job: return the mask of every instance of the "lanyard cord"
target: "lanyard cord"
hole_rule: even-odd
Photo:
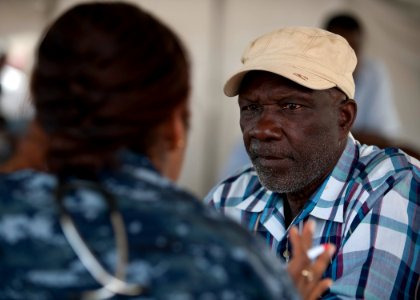
[[[115,199],[112,194],[96,183],[85,181],[75,181],[67,183],[60,184],[56,191],[56,197],[60,210],[60,223],[64,234],[71,247],[74,251],[82,263],[95,280],[102,285],[102,288],[84,293],[83,299],[106,299],[118,294],[132,296],[141,294],[145,289],[137,284],[131,284],[124,281],[128,258],[128,243],[123,219],[121,213],[118,211]],[[69,191],[78,189],[86,189],[93,190],[104,196],[103,198],[107,203],[110,213],[110,218],[116,240],[117,262],[115,276],[110,274],[101,264],[92,252],[80,234],[75,224],[67,210],[64,203],[64,197]]]

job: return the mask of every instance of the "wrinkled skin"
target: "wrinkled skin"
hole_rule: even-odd
[[[301,86],[283,77],[267,72],[254,71],[247,74],[241,85],[238,100],[241,112],[240,123],[246,148],[259,177],[260,181],[267,189],[280,193],[285,193],[294,215],[298,213],[308,198],[331,172],[343,151],[345,146],[349,129],[355,117],[356,111],[356,106],[353,100],[349,100],[342,92],[335,88],[324,90],[312,90]]]

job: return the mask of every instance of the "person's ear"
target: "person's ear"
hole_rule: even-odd
[[[346,138],[355,120],[357,113],[357,105],[354,99],[348,99],[339,105],[339,118],[338,123],[340,130],[341,135],[342,138]]]
[[[184,117],[184,112],[182,107],[178,107],[180,108],[175,109],[171,115],[168,121],[167,126],[167,140],[168,150],[172,151],[180,149],[185,147],[186,141],[186,131]]]
[[[180,175],[184,158],[187,135],[187,128],[185,118],[185,107],[179,107],[173,111],[162,129],[164,141],[163,147],[165,147],[161,153],[164,153],[163,158],[161,161],[161,171],[164,176],[172,180],[176,181]]]

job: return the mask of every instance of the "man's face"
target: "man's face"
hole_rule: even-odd
[[[345,99],[344,94],[334,89],[330,90],[316,91],[302,87],[287,79],[268,72],[258,72],[254,71],[247,74],[242,83],[239,94],[240,122],[245,146],[262,184],[270,190],[281,193],[297,193],[314,184],[320,184],[325,177],[331,172],[343,150],[343,135],[339,128],[339,98]]]

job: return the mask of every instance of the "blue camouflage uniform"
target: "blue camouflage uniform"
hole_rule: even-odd
[[[237,225],[214,212],[208,210],[196,199],[159,175],[147,158],[125,150],[120,156],[120,167],[116,170],[102,172],[98,180],[99,184],[114,195],[124,220],[129,242],[129,263],[125,281],[143,285],[147,290],[137,299],[209,299],[297,299],[297,295],[284,267],[277,259]],[[78,299],[83,291],[97,289],[101,287],[86,269],[66,240],[59,222],[59,212],[54,194],[57,184],[57,178],[48,174],[26,170],[0,176],[0,299]],[[83,189],[67,194],[65,204],[85,241],[101,263],[112,274],[116,263],[115,240],[106,204],[99,193]]]

